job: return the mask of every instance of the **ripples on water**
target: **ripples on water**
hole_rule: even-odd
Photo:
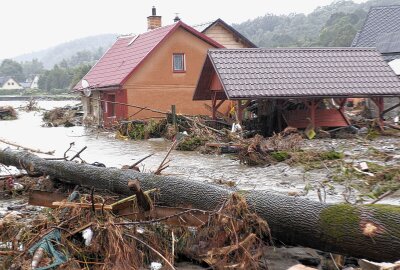
[[[145,171],[154,171],[163,159],[172,142],[161,140],[137,141],[123,141],[114,139],[114,134],[105,132],[94,132],[83,127],[42,127],[42,112],[28,112],[19,111],[18,120],[10,121],[0,121],[0,137],[27,147],[36,148],[46,151],[52,150],[56,151],[55,157],[62,157],[71,142],[76,143],[69,155],[70,157],[85,146],[89,147],[81,155],[82,159],[90,163],[97,161],[113,167],[132,164],[137,160],[151,153],[155,153],[155,155],[143,162]],[[239,188],[246,189],[259,189],[279,192],[287,194],[288,190],[302,191],[304,187],[303,172],[300,168],[292,168],[283,163],[275,166],[251,168],[240,164],[236,161],[224,156],[204,155],[194,152],[172,151],[170,167],[163,172],[197,181],[227,180],[237,183]],[[77,101],[38,101],[39,108],[49,109],[80,103]],[[10,105],[15,108],[26,105],[26,101],[0,101],[0,106]],[[317,171],[308,177],[316,179],[321,178]],[[315,192],[307,197],[313,199],[318,199]],[[0,148],[5,146],[0,143]]]

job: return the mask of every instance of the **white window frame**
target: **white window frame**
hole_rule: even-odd
[[[172,58],[172,68],[174,73],[182,73],[186,72],[186,60],[185,53],[173,53]],[[175,56],[182,56],[183,65],[183,69],[175,69]]]

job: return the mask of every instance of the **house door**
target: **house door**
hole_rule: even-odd
[[[116,97],[115,93],[106,93],[108,94],[104,94],[103,101],[104,99],[103,110],[103,116],[104,124],[105,126],[109,126],[111,125],[117,120],[116,115]]]

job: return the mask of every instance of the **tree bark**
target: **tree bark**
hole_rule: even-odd
[[[273,237],[283,243],[289,245],[301,245],[329,252],[377,261],[394,261],[400,259],[400,206],[374,205],[326,204],[308,200],[285,196],[263,191],[240,192],[246,199],[249,205],[257,214],[268,222]],[[184,206],[207,210],[218,209],[229,197],[236,190],[201,182],[197,182],[175,177],[161,176],[133,171],[114,168],[106,168],[66,161],[56,161],[46,160],[26,152],[7,149],[0,151],[0,163],[20,167],[54,177],[64,182],[109,190],[116,193],[127,195],[132,195],[127,185],[129,180],[138,180],[142,189],[146,191],[157,187],[160,191],[158,203],[170,206]]]

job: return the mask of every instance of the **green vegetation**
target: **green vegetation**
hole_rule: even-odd
[[[264,16],[238,24],[233,25],[236,29],[260,47],[294,47],[331,46],[335,47],[346,46],[350,46],[356,32],[360,30],[368,11],[371,6],[400,4],[400,0],[371,0],[364,3],[357,4],[351,1],[336,1],[329,5],[317,8],[311,13],[307,15],[301,14],[279,15],[268,14]]]
[[[290,158],[290,154],[288,152],[282,151],[278,151],[274,152],[271,152],[270,154],[272,158],[279,162],[282,162]]]
[[[196,150],[199,146],[204,145],[204,141],[205,142],[201,137],[195,135],[191,135],[186,137],[178,144],[176,149],[182,151],[192,151]]]
[[[86,64],[82,64],[82,65],[75,67],[70,68],[69,66],[63,67],[56,64],[53,69],[47,70],[40,76],[39,83],[39,88],[45,90],[48,92],[54,91],[59,92],[66,91],[74,87],[90,69],[92,65]]]
[[[22,65],[15,61],[10,59],[7,59],[3,60],[0,66],[0,77],[11,77],[18,81],[20,81],[24,80],[24,77]]]
[[[127,138],[135,140],[140,140],[152,138],[157,138],[161,137],[166,132],[167,122],[166,120],[155,121],[154,119],[149,121],[142,121],[124,122],[119,125],[118,130],[118,137],[123,138]]]
[[[338,152],[333,150],[329,151],[324,151],[320,153],[319,154],[319,155],[322,160],[334,160],[341,159],[345,156],[344,155],[342,152]]]
[[[331,237],[338,239],[338,241],[342,241],[346,236],[355,235],[359,229],[360,215],[359,209],[355,206],[348,204],[339,204],[335,205],[332,205],[322,210],[320,216],[321,228],[323,228],[325,234]]]

